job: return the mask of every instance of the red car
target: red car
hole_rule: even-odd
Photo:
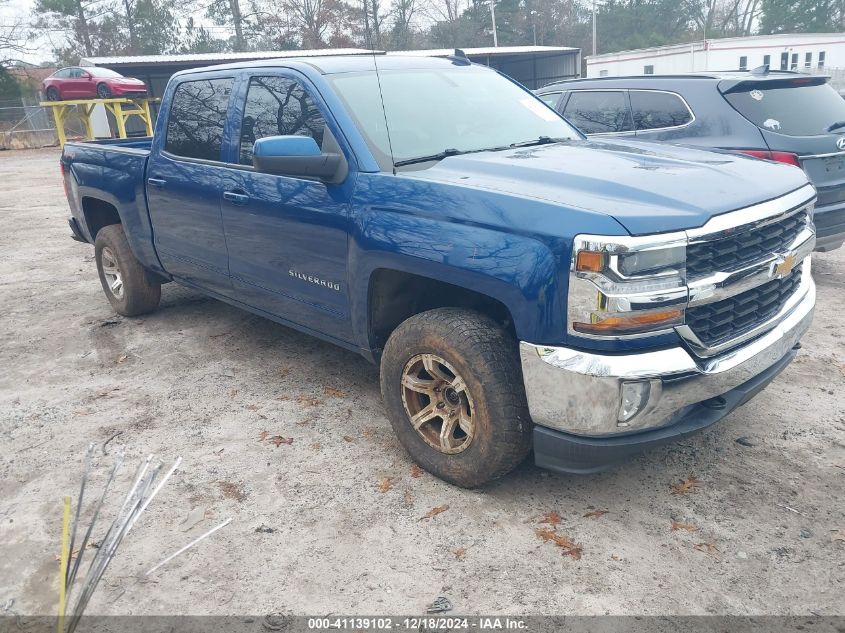
[[[147,96],[147,88],[143,81],[133,78],[127,78],[112,70],[96,67],[69,67],[58,70],[42,82],[42,91],[48,101],[53,101],[77,99]]]

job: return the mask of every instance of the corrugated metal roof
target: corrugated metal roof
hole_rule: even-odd
[[[151,65],[209,64],[279,58],[332,56],[341,55],[369,55],[375,53],[383,55],[385,51],[374,51],[356,48],[344,48],[340,49],[320,49],[246,52],[234,53],[213,53],[157,55],[96,57],[82,58],[80,66],[108,66]],[[569,47],[545,46],[505,46],[501,47],[479,47],[462,49],[469,56],[481,55],[492,56],[574,52],[580,49]],[[394,51],[387,54],[423,57],[446,57],[454,54],[454,49],[426,49],[424,50]]]
[[[500,47],[484,47],[464,48],[462,49],[467,56],[484,55],[491,55],[535,54],[550,53],[573,52],[580,50],[578,48],[558,46],[502,46]],[[455,48],[447,48],[445,49],[425,49],[405,51],[391,51],[386,54],[390,55],[424,56],[439,57],[446,57],[454,54]]]
[[[131,65],[218,63],[265,59],[299,57],[314,57],[340,55],[357,55],[384,54],[384,51],[373,51],[365,49],[350,48],[340,49],[285,50],[281,51],[263,51],[232,53],[209,53],[187,54],[130,56],[96,57],[81,58],[80,66],[108,66]]]

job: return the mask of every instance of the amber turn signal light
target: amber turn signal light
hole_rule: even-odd
[[[593,251],[587,251],[583,250],[578,252],[576,260],[576,270],[582,272],[602,272],[605,267],[605,260],[604,253]]]
[[[592,323],[573,323],[573,328],[577,331],[585,333],[596,334],[632,333],[654,329],[654,326],[664,325],[668,326],[681,324],[683,317],[683,309],[669,309],[644,312],[640,314],[633,313],[619,314],[610,314],[604,317],[596,317],[596,321]]]

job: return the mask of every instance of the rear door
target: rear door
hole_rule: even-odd
[[[845,201],[845,100],[827,83],[824,77],[799,77],[741,82],[737,84],[721,86],[724,97],[740,114],[758,126],[770,150],[797,154],[806,173],[818,190],[817,208]],[[836,123],[844,124],[830,132],[825,129]]]
[[[562,113],[566,119],[588,136],[599,135],[634,135],[634,129],[627,90],[616,89],[616,90],[572,90],[563,107]]]
[[[341,184],[327,184],[315,179],[282,176],[254,171],[252,166],[253,146],[256,140],[269,136],[290,135],[311,136],[324,151],[343,152],[351,161],[351,153],[337,142],[343,140],[321,98],[297,72],[272,69],[243,77],[235,113],[234,130],[222,200],[222,211],[233,284],[239,300],[281,318],[344,340],[351,340],[348,315],[347,254],[349,203],[354,182],[354,169]]]
[[[167,112],[166,133],[155,137],[147,171],[146,189],[156,248],[164,268],[173,275],[189,283],[226,296],[233,295],[228,268],[228,260],[221,215],[222,182],[227,170],[221,158],[227,117],[234,86],[234,77],[216,74],[187,77],[176,85]]]
[[[68,78],[63,81],[63,92],[65,98],[76,99],[92,98],[96,96],[96,87],[89,73],[78,67],[68,69]]]

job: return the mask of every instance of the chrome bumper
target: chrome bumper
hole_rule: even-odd
[[[524,342],[520,343],[521,362],[530,415],[535,424],[577,435],[595,437],[616,435],[661,427],[674,422],[677,414],[686,407],[724,394],[761,373],[781,359],[795,346],[811,324],[815,303],[815,285],[810,278],[798,303],[776,326],[755,340],[714,357],[697,358],[680,346],[652,352],[611,355],[594,354],[569,348],[539,346]],[[623,383],[649,382],[648,397],[637,414],[626,422],[618,422]]]

